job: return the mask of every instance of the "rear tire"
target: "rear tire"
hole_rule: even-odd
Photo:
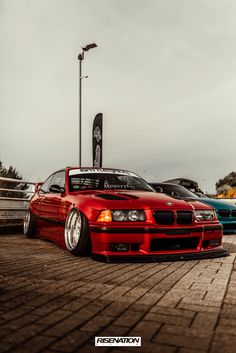
[[[35,217],[31,211],[30,209],[28,210],[27,211],[24,220],[23,226],[24,234],[29,238],[35,238],[36,236],[36,228]]]
[[[77,209],[72,209],[69,213],[66,220],[64,234],[66,247],[73,255],[78,256],[87,256],[91,254],[91,241],[89,233],[89,229],[88,222],[84,215]]]

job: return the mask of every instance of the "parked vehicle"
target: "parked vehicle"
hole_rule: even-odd
[[[203,192],[199,187],[197,182],[190,179],[184,178],[174,178],[176,179],[172,179],[164,181],[164,183],[167,183],[180,185],[191,191],[195,193],[203,193]]]
[[[74,168],[68,167],[51,174],[37,190],[31,201],[29,210],[26,216],[24,224],[24,233],[31,238],[36,236],[52,240],[75,255],[83,256],[89,254],[95,259],[110,261],[138,261],[146,259],[154,261],[219,257],[227,255],[221,244],[222,240],[222,227],[219,223],[213,208],[196,200],[187,202],[158,193],[145,181],[134,173],[124,170],[101,168]]]
[[[202,202],[211,206],[216,210],[217,216],[220,222],[223,226],[223,230],[224,234],[236,233],[236,206],[228,203],[222,200],[206,197],[203,193],[199,192],[194,193],[188,190],[184,187],[180,185],[173,184],[164,182],[165,183],[149,183],[159,192],[163,192],[166,194],[171,196],[189,200],[197,200]]]

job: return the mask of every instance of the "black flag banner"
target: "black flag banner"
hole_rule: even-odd
[[[95,117],[94,119],[93,126],[92,134],[93,146],[93,167],[102,167],[102,131],[103,119],[103,115],[102,113],[98,113]]]

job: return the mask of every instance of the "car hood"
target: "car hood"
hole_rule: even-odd
[[[222,210],[226,209],[229,210],[236,210],[236,207],[231,204],[228,203],[220,200],[208,198],[201,198],[201,202],[208,204],[212,206],[217,210],[221,209]]]
[[[135,208],[164,209],[170,210],[173,209],[189,210],[198,209],[211,209],[213,208],[203,203],[198,200],[185,200],[177,198],[171,197],[162,193],[151,192],[141,191],[103,191],[105,190],[98,191],[87,191],[79,193],[80,197],[83,195],[85,198],[89,198],[93,200],[93,204],[99,206],[104,206],[104,208]]]

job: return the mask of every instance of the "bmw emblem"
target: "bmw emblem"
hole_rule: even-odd
[[[172,206],[174,204],[171,202],[166,202],[167,207],[168,206]]]

